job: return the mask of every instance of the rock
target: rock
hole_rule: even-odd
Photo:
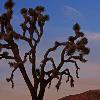
[[[58,100],[100,100],[100,90],[89,90],[89,91],[82,93],[74,95],[67,96],[60,99]]]

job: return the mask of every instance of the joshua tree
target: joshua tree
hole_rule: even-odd
[[[39,68],[36,67],[37,47],[40,42],[41,38],[43,34],[43,29],[46,22],[47,21],[49,20],[49,16],[43,14],[44,10],[44,7],[40,6],[38,6],[35,8],[34,9],[32,8],[26,9],[28,8],[23,8],[21,9],[21,13],[24,19],[25,19],[23,23],[21,25],[22,31],[23,29],[23,34],[18,34],[13,28],[13,27],[10,22],[12,18],[13,12],[13,8],[14,4],[12,0],[8,0],[5,4],[5,9],[8,11],[0,16],[0,24],[1,28],[0,37],[1,40],[6,41],[0,43],[0,59],[6,59],[10,60],[9,63],[9,64],[12,69],[11,77],[6,79],[8,81],[6,82],[11,82],[12,86],[12,88],[14,88],[14,84],[13,80],[14,76],[14,71],[15,73],[16,69],[19,69],[28,88],[30,92],[32,99],[33,100],[43,100],[45,89],[47,86],[50,87],[51,83],[54,78],[58,78],[58,82],[56,86],[58,92],[62,79],[63,75],[67,77],[66,83],[69,82],[70,82],[71,87],[74,87],[74,79],[69,70],[66,66],[65,70],[64,68],[62,68],[65,63],[73,63],[76,68],[76,77],[79,78],[78,74],[78,70],[80,69],[77,64],[77,61],[80,61],[84,63],[87,61],[84,57],[84,55],[88,55],[89,53],[89,48],[87,47],[86,46],[88,42],[87,38],[84,35],[84,33],[80,32],[80,27],[78,23],[76,23],[73,27],[74,32],[75,30],[75,36],[70,36],[67,41],[61,43],[56,41],[53,47],[49,48],[44,55],[43,59],[40,64]],[[30,48],[30,50],[26,52],[24,57],[22,60],[22,57],[19,52],[20,52],[20,50],[18,45],[15,40],[22,40],[28,43]],[[58,65],[55,64],[55,60],[54,59],[50,54],[59,48],[60,47],[62,47],[61,55],[59,55],[60,57],[60,61]],[[28,61],[30,61],[32,69],[32,74],[34,82],[32,83],[29,78],[25,68],[25,63]],[[51,62],[52,66],[52,69],[50,70],[45,70],[45,69],[47,62]],[[33,36],[33,33],[35,32],[38,38],[36,40]],[[26,31],[28,31],[30,35],[30,37],[29,37],[25,35]],[[5,49],[7,50],[11,50],[13,54],[12,56],[8,51],[4,51]],[[27,24],[28,22],[28,26]]]

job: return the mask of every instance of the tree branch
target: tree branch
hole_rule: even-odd
[[[18,67],[14,68],[11,74],[10,78],[6,78],[7,82],[11,82],[12,86],[13,89],[14,87],[14,81],[13,83],[14,72],[15,72],[17,68]]]
[[[10,48],[12,47],[7,44],[0,44],[0,49],[4,48],[8,49],[12,49]]]
[[[45,54],[44,57],[44,58],[48,58],[46,57],[48,56],[50,52],[54,51],[60,46],[65,46],[67,42],[64,42],[60,43],[56,41],[54,46],[53,47],[48,49]]]
[[[2,58],[9,59],[16,59],[12,56],[11,55],[10,57],[8,52],[2,52],[4,53],[0,54],[0,59],[4,59]]]
[[[75,64],[76,70],[76,77],[79,78],[78,71],[80,68],[78,66],[76,61],[72,60],[64,60],[64,62],[70,62]]]
[[[12,50],[15,60],[17,63],[21,62],[19,66],[21,67],[18,67],[20,70],[23,77],[25,81],[27,86],[28,86],[29,89],[31,94],[33,94],[34,90],[34,88],[27,74],[24,66],[22,62],[23,62],[19,54],[19,50],[18,45],[13,41],[15,40],[4,40],[12,47],[11,51]]]

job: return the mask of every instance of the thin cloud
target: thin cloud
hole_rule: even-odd
[[[100,33],[89,33],[89,35],[87,35],[87,36],[89,40],[93,40],[100,41]]]

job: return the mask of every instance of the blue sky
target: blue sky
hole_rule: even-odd
[[[22,7],[24,7],[28,8],[33,7],[33,8],[38,5],[42,5],[45,6],[46,10],[45,13],[49,14],[50,16],[50,20],[51,21],[47,22],[45,29],[44,38],[48,38],[49,36],[49,40],[53,40],[58,39],[61,37],[65,39],[66,37],[66,40],[69,35],[73,35],[72,26],[74,23],[79,22],[82,28],[82,32],[83,31],[87,34],[91,35],[95,33],[99,34],[100,18],[100,14],[99,12],[100,8],[99,3],[100,5],[100,0],[23,0],[17,1],[19,0],[14,0],[14,1],[16,4],[14,8],[14,13],[13,24],[15,28],[19,33],[20,31],[19,25],[22,21],[22,17],[19,12]],[[4,12],[4,10],[3,5],[6,0],[0,0],[0,13]]]
[[[100,16],[99,12],[100,6],[99,7],[100,1],[98,0],[91,0],[93,1],[89,0],[23,0],[17,1],[19,0],[14,0],[15,4],[16,2],[15,9],[14,7],[15,13],[14,13],[19,19],[20,17],[20,13],[19,15],[20,8],[25,7],[35,7],[37,5],[42,5],[46,7],[46,12],[50,15],[51,19],[49,23],[50,26],[53,27],[61,27],[62,25],[62,28],[66,28],[67,30],[67,25],[71,26],[71,23],[73,23],[77,21],[78,20],[79,22],[85,30],[94,31],[98,32],[99,30],[100,23],[99,20]],[[78,16],[76,21],[75,19],[74,22],[71,22],[72,18],[72,16],[65,16],[65,15],[67,12],[66,10],[64,15],[63,11],[63,10],[65,6],[68,6],[78,11],[82,16]],[[4,12],[3,5],[6,0],[0,0],[0,14],[3,10]],[[75,13],[74,11],[73,13]],[[81,17],[83,18],[80,18]]]
[[[50,21],[47,22],[45,28],[44,34],[38,49],[38,57],[41,58],[43,53],[47,50],[46,49],[52,46],[55,40],[62,41],[66,41],[69,35],[73,35],[74,34],[72,28],[73,24],[77,22],[81,25],[82,31],[85,32],[85,33],[89,40],[89,46],[91,50],[91,52],[88,58],[89,61],[85,64],[80,64],[81,68],[80,74],[81,76],[81,81],[83,78],[84,82],[80,82],[79,80],[77,84],[83,83],[85,84],[80,85],[80,89],[84,89],[82,90],[89,88],[89,86],[93,87],[93,85],[98,86],[99,83],[100,85],[100,81],[97,83],[96,80],[97,77],[100,77],[100,55],[99,51],[100,53],[100,0],[14,0],[15,4],[16,4],[14,8],[14,17],[12,21],[14,27],[17,32],[21,33],[21,31],[19,25],[22,21],[23,20],[21,14],[19,13],[21,8],[24,7],[28,8],[35,7],[38,5],[43,5],[46,9],[45,13],[50,15]],[[2,72],[0,72],[0,76],[4,77],[3,76],[3,75],[6,77],[9,68],[6,64],[1,61],[0,64],[0,70],[2,70]],[[6,0],[0,0],[0,14],[1,14],[5,11],[3,7],[3,5]],[[18,42],[21,47],[23,44],[23,49],[26,49],[26,44],[22,42],[23,43]],[[3,81],[3,78],[1,79],[0,77],[0,85]],[[93,79],[93,81],[96,82],[96,83],[89,83],[92,82],[92,77]],[[76,84],[76,88],[74,89],[75,92],[77,88],[78,88]],[[70,90],[71,94],[73,91],[73,90]],[[7,70],[5,70],[6,68],[7,66]],[[1,90],[0,92],[3,93]],[[55,98],[56,99],[51,99],[53,100],[57,99]],[[6,74],[3,73],[5,72]],[[87,82],[88,84],[85,83]],[[28,46],[27,47],[28,49]],[[93,77],[94,76],[94,79]],[[87,79],[84,79],[85,78]]]

